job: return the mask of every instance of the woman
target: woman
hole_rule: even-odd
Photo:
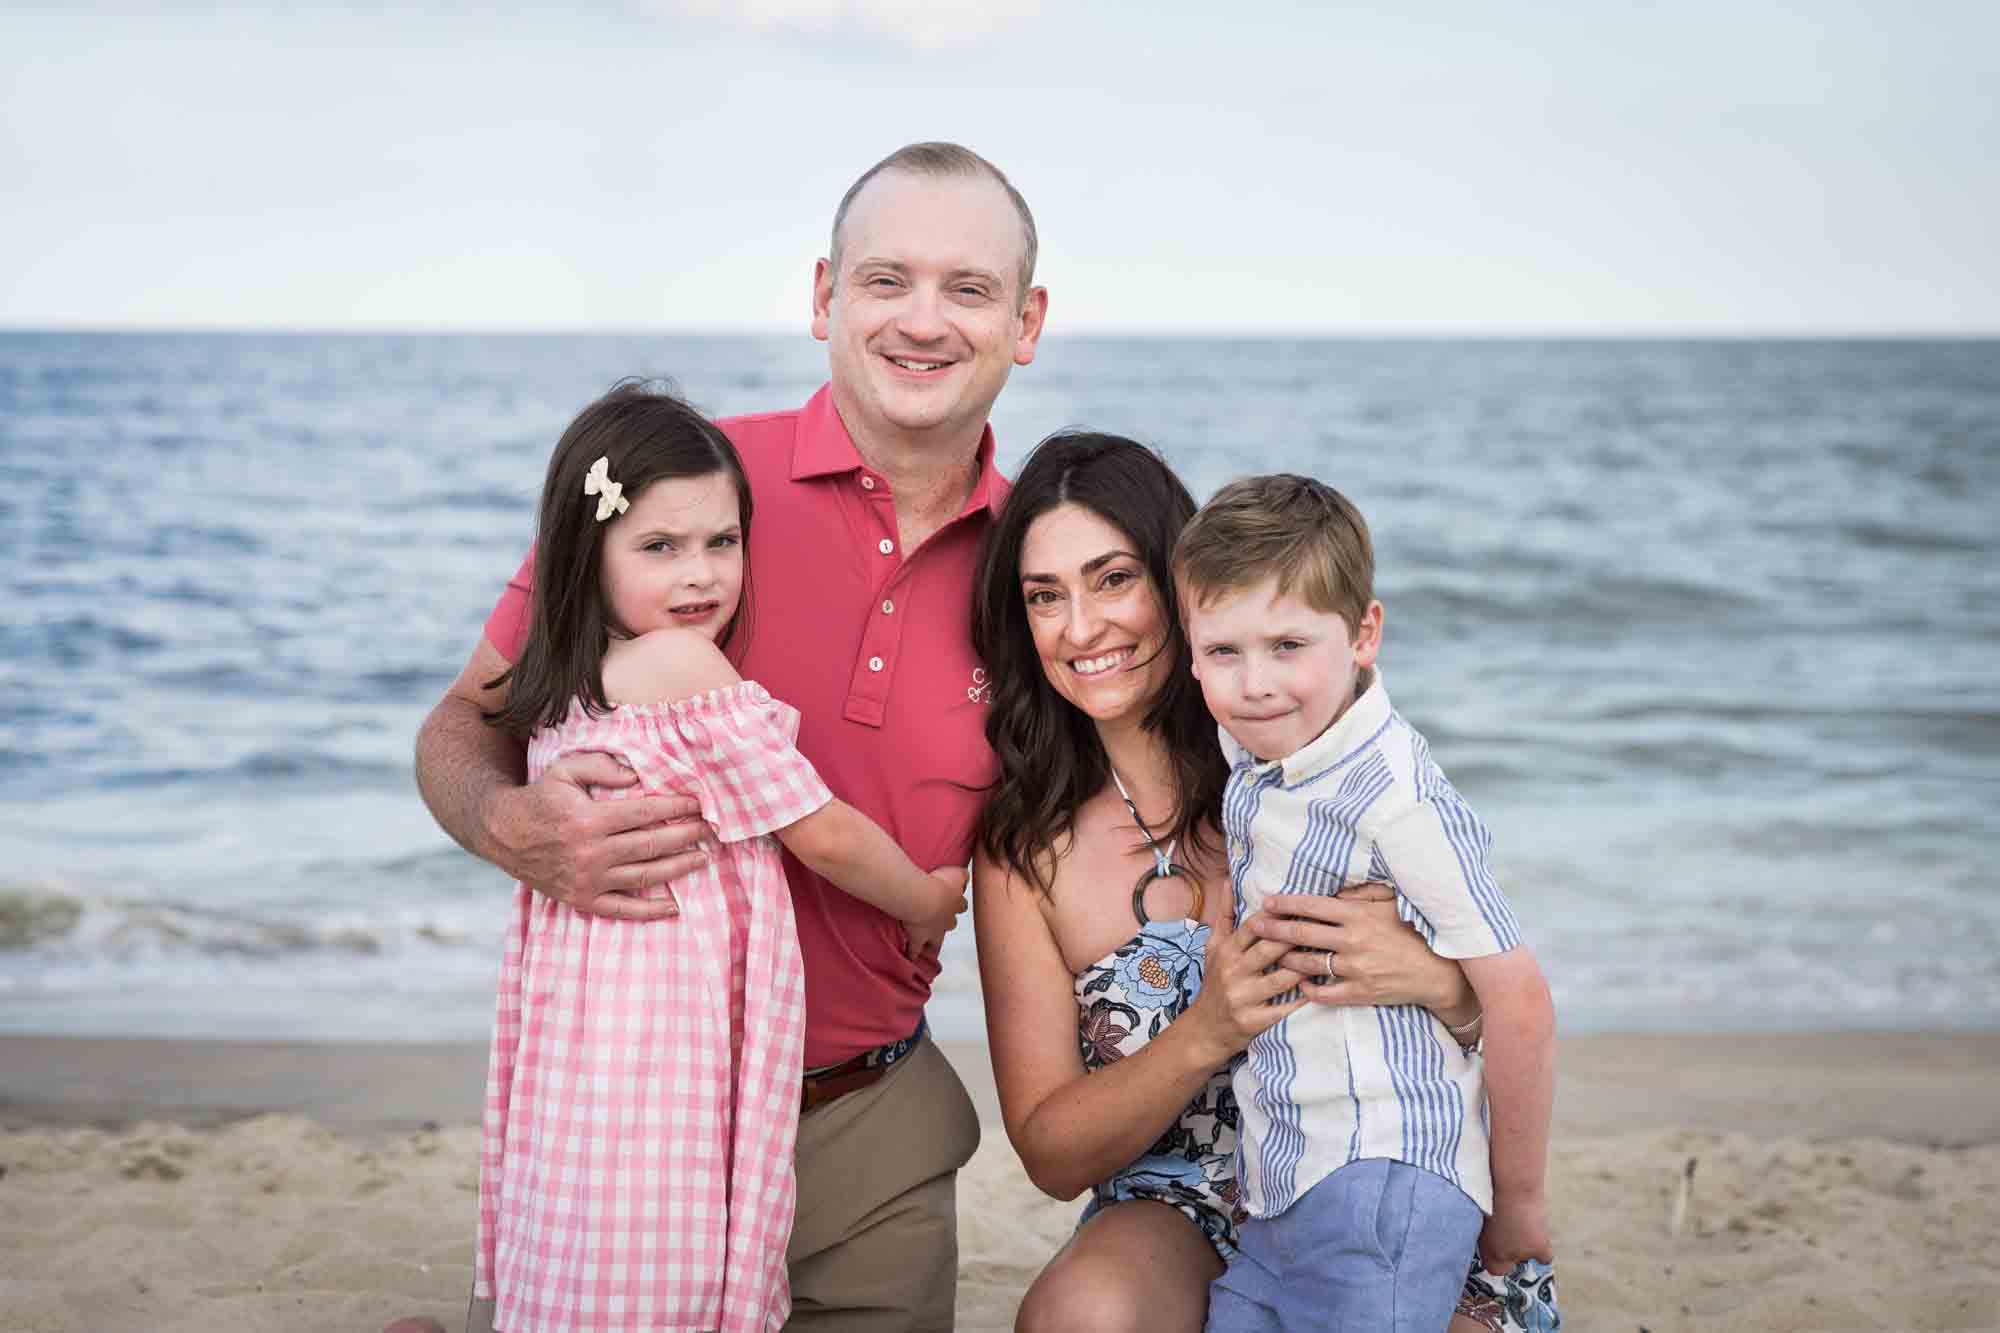
[[[1237,1118],[1226,1069],[1255,1035],[1304,1003],[1423,1004],[1455,1028],[1477,1021],[1477,1003],[1456,964],[1434,957],[1384,902],[1286,898],[1293,920],[1261,916],[1232,929],[1233,899],[1218,828],[1226,770],[1188,658],[1169,576],[1170,550],[1196,505],[1183,485],[1151,450],[1121,437],[1071,432],[1046,439],[1027,461],[983,552],[973,634],[994,690],[987,727],[1002,773],[982,820],[974,869],[974,910],[989,1037],[1006,1132],[1033,1181],[1057,1199],[1092,1192],[1076,1233],[1029,1288],[1016,1329],[1201,1329],[1211,1280],[1223,1271],[1240,1217],[1232,1171]]]

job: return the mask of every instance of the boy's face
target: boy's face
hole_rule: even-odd
[[[1316,739],[1351,706],[1359,672],[1374,663],[1380,646],[1384,612],[1379,601],[1370,603],[1360,625],[1352,631],[1339,614],[1315,610],[1293,594],[1279,594],[1275,576],[1252,586],[1215,595],[1204,605],[1185,603],[1193,670],[1212,716],[1243,746],[1264,762],[1288,757]]]

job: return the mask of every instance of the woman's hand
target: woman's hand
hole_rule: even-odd
[[[1331,1005],[1421,1005],[1449,1024],[1462,1025],[1478,1015],[1477,1000],[1457,963],[1434,955],[1415,930],[1398,918],[1391,888],[1370,884],[1344,889],[1335,897],[1296,894],[1272,895],[1243,926],[1265,943],[1282,942],[1288,947],[1278,957],[1283,966],[1307,979],[1301,989],[1312,1002]],[[1326,985],[1315,980],[1327,972],[1330,954],[1335,981]]]
[[[1172,1026],[1188,1024],[1199,1034],[1203,1056],[1211,1068],[1219,1068],[1248,1046],[1251,1040],[1308,1002],[1304,995],[1282,1004],[1270,1001],[1301,984],[1301,974],[1278,964],[1289,948],[1284,942],[1257,938],[1247,924],[1233,931],[1213,930],[1206,949],[1202,987],[1194,1003]]]

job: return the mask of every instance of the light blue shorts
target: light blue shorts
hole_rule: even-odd
[[[1248,1220],[1238,1231],[1239,1255],[1210,1287],[1208,1333],[1257,1333],[1333,1329],[1379,1330],[1383,1333],[1444,1333],[1458,1301],[1484,1219],[1480,1209],[1466,1194],[1440,1176],[1398,1161],[1372,1159],[1351,1163],[1320,1181],[1277,1218]]]

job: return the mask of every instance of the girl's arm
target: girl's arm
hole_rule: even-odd
[[[962,906],[966,879],[965,867],[945,867],[929,873],[920,870],[878,824],[837,798],[811,814],[775,832],[775,836],[803,863],[854,897],[909,925],[920,925],[955,916]]]
[[[990,1052],[1007,1134],[1030,1177],[1043,1192],[1065,1201],[1109,1177],[1142,1154],[1177,1117],[1212,1075],[1256,1034],[1303,1004],[1270,1005],[1266,1000],[1298,983],[1298,976],[1281,968],[1264,973],[1283,946],[1255,940],[1244,932],[1212,935],[1202,990],[1195,1004],[1136,1053],[1088,1073],[1079,1053],[1074,983],[1032,889],[981,857],[974,864],[973,908]]]
[[[964,867],[947,867],[928,874],[918,868],[877,824],[837,798],[810,815],[775,831],[775,836],[806,865],[852,895],[911,925],[950,922],[962,905],[966,876]],[[711,640],[691,630],[666,629],[611,643],[606,652],[602,672],[606,694],[613,703],[674,702],[739,683],[741,677]]]

